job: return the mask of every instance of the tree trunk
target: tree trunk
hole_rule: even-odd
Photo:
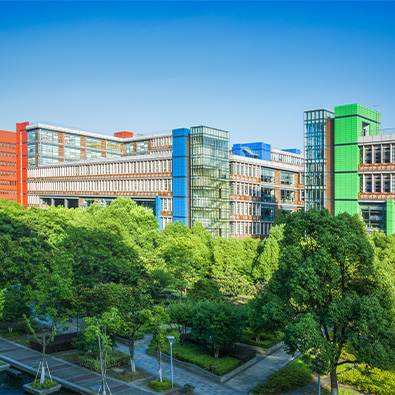
[[[330,372],[331,390],[331,395],[338,395],[338,383],[337,379],[336,368]]]
[[[161,357],[161,346],[159,341],[158,343],[158,358],[159,370],[159,374],[160,382],[162,382],[162,374]]]
[[[129,349],[131,364],[131,371],[134,372],[135,372],[135,368],[134,353],[135,332],[134,330],[131,336],[129,336]]]
[[[42,358],[41,375],[40,380],[40,384],[43,384],[45,380],[45,353],[46,343],[45,334],[43,337],[43,344],[42,342],[43,347]]]
[[[219,348],[215,348],[214,351],[214,358],[218,358],[219,354]]]
[[[256,334],[256,342],[260,342],[260,334],[258,334],[260,333]]]

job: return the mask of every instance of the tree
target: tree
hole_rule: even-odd
[[[13,288],[8,290],[5,294],[3,315],[2,319],[7,325],[9,333],[13,331],[16,325],[23,315],[30,316],[30,308],[24,298],[17,289]]]
[[[104,395],[106,395],[108,388],[110,395],[111,392],[106,381],[107,360],[108,352],[111,351],[111,340],[107,332],[108,329],[115,332],[120,328],[120,319],[116,308],[112,308],[109,312],[105,312],[100,318],[94,317],[86,317],[85,320],[86,327],[85,328],[85,339],[89,342],[96,338],[98,343],[101,373],[101,386],[98,392]]]
[[[211,279],[203,278],[194,283],[191,288],[188,295],[189,299],[195,302],[207,300],[208,301],[218,302],[223,301],[224,297],[220,290],[220,287],[216,281]]]
[[[159,377],[161,383],[162,381],[162,349],[163,345],[167,342],[167,333],[164,328],[163,325],[167,323],[170,319],[168,314],[162,306],[156,305],[152,310],[152,314],[150,324],[154,328],[153,339],[149,346],[150,353],[157,350],[157,357],[159,368]],[[178,340],[179,333],[175,332],[170,334],[174,336]]]
[[[394,340],[394,316],[388,306],[394,302],[393,294],[383,295],[379,273],[373,261],[373,249],[368,240],[363,222],[357,217],[344,213],[334,217],[326,210],[311,210],[307,212],[300,211],[286,217],[279,267],[259,297],[266,329],[280,329],[285,331],[285,345],[290,353],[300,352],[305,360],[320,361],[312,366],[316,373],[325,374],[330,373],[332,395],[338,395],[336,367],[349,361],[340,361],[340,353],[347,342],[355,348],[357,362],[363,362],[370,366],[388,369],[395,361]]]
[[[104,296],[108,301],[109,305],[117,308],[120,322],[118,333],[123,336],[127,337],[130,357],[131,371],[135,373],[134,346],[136,332],[145,324],[152,320],[152,314],[150,310],[152,299],[147,290],[147,284],[141,280],[137,285],[130,286],[123,284],[118,284],[112,283],[103,285],[102,290]]]
[[[245,327],[245,320],[240,311],[233,305],[226,303],[222,303],[202,302],[196,306],[195,314],[193,320],[191,333],[194,338],[206,344],[207,348],[213,352],[215,358],[218,358],[219,354],[220,348],[225,346],[232,347],[241,337],[242,332]]]
[[[184,344],[185,337],[187,333],[187,328],[192,325],[192,323],[195,311],[195,308],[193,304],[189,302],[177,302],[170,305],[167,310],[170,318],[170,322],[178,326],[177,330],[182,336],[182,344]]]
[[[0,290],[0,318],[2,318],[4,305],[5,301],[4,295],[5,289],[1,289],[3,290]]]

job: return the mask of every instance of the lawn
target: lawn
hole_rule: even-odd
[[[353,395],[357,394],[355,391],[341,388],[339,386],[339,395]],[[321,388],[321,395],[330,395],[331,393],[331,391],[330,386],[324,386],[322,387]],[[318,395],[318,389],[315,389],[315,390],[307,392],[304,394],[302,395]]]
[[[131,372],[130,370],[126,370],[123,372],[119,372],[111,371],[111,369],[108,373],[108,377],[109,376],[116,379],[127,382],[130,382],[147,378],[152,376],[151,374],[139,369],[136,369],[136,372]]]
[[[268,333],[264,332],[260,333],[260,341],[256,341],[256,336],[252,330],[244,330],[242,336],[242,342],[246,344],[264,348],[268,348],[276,344],[284,339],[284,333],[277,331]]]

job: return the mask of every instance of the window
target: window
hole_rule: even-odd
[[[372,162],[372,147],[370,146],[366,146],[365,149],[365,158],[364,163],[369,164],[373,163]]]
[[[280,193],[280,197],[281,203],[288,204],[293,204],[295,199],[294,198],[294,191],[290,190],[281,190]]]
[[[270,183],[274,184],[275,180],[275,170],[273,169],[261,167],[261,181],[265,183]]]
[[[280,173],[280,184],[285,185],[294,185],[294,174],[290,172],[282,171]]]
[[[375,163],[381,163],[381,146],[376,146],[374,147]]]
[[[267,202],[275,202],[275,192],[273,188],[262,187],[262,201]]]

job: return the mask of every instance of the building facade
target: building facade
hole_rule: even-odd
[[[229,132],[205,126],[175,129],[164,133],[149,135],[135,135],[130,132],[119,132],[109,136],[40,123],[33,124],[25,123],[17,124],[17,165],[21,187],[18,201],[26,206],[44,208],[54,204],[72,208],[84,208],[96,202],[103,207],[119,196],[131,197],[138,204],[152,209],[162,229],[168,222],[181,221],[190,227],[199,222],[214,236],[241,238],[248,237],[262,238],[266,237],[276,215],[284,211],[293,211],[303,207],[303,156],[299,150],[277,150],[263,143],[236,144],[229,150]]]
[[[0,198],[13,201],[17,201],[17,146],[16,133],[0,130]]]
[[[305,169],[306,209],[314,207],[325,207],[335,214],[343,212],[360,215],[364,221],[369,232],[374,230],[381,231],[391,234],[395,232],[395,211],[394,207],[395,189],[395,134],[381,134],[381,113],[358,104],[335,106],[335,111],[321,110],[305,111],[305,138],[306,156]],[[323,111],[328,111],[320,114],[318,123],[320,132],[316,133],[315,129],[310,127],[307,119],[314,119],[312,114]],[[315,194],[310,191],[327,191],[324,195]]]

